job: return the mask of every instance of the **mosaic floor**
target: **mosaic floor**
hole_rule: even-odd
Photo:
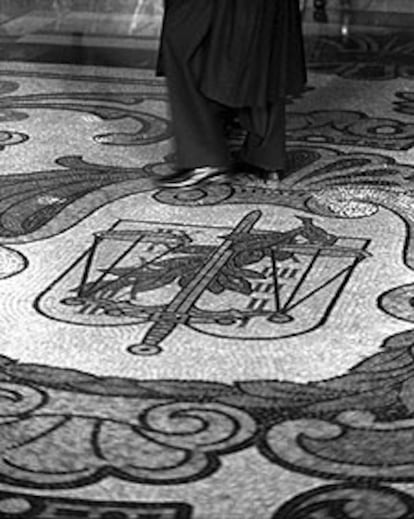
[[[344,26],[337,11],[328,14],[335,23],[305,23],[310,83],[304,95],[288,104],[289,173],[278,183],[251,180],[184,191],[157,191],[152,179],[172,167],[172,143],[165,86],[153,73],[160,17],[156,4],[152,11],[134,11],[134,2],[102,2],[99,15],[93,2],[54,2],[55,12],[46,1],[0,2],[0,46],[3,52],[0,73],[0,518],[37,519],[413,519],[414,511],[414,40],[407,28]],[[231,144],[237,146],[241,137],[235,133]]]

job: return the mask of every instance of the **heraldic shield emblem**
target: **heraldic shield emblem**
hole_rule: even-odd
[[[234,227],[208,226],[123,220],[117,220],[111,228],[93,234],[90,246],[37,298],[36,307],[41,313],[51,318],[77,324],[99,326],[143,325],[137,331],[137,343],[128,347],[132,354],[150,355],[162,352],[162,342],[180,326],[190,327],[200,333],[242,341],[275,340],[311,332],[324,324],[358,264],[368,256],[369,239],[331,234],[308,217],[296,215],[294,225],[283,231],[263,229],[260,225],[262,211],[255,210],[245,214]]]

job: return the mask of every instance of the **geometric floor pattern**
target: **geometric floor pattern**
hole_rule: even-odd
[[[414,92],[413,43],[405,31],[354,32],[345,40],[335,34],[318,35],[307,27],[308,89],[288,105],[289,170],[280,182],[247,179],[183,191],[156,189],[152,180],[172,168],[173,148],[165,83],[152,72],[156,34],[142,39],[142,60],[131,66],[130,41],[113,47],[124,59],[116,65],[102,63],[95,51],[84,64],[54,59],[43,49],[36,54],[34,40],[54,51],[46,33],[35,32],[2,43],[10,53],[0,66],[0,518],[205,519],[355,519],[411,519],[414,515]],[[235,126],[230,144],[237,148],[242,137]],[[63,31],[58,43],[66,48]]]

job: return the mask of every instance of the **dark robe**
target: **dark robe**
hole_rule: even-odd
[[[166,29],[170,34],[176,34],[178,39],[185,40],[186,45],[181,47],[185,59],[201,92],[208,98],[230,107],[247,107],[264,106],[301,91],[306,81],[306,75],[300,12],[297,0],[166,0],[164,23],[161,39],[158,73],[163,73],[163,55],[162,51]]]

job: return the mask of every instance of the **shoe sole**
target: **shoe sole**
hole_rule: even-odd
[[[195,175],[181,182],[169,183],[160,182],[158,187],[162,188],[171,189],[190,189],[199,186],[203,184],[216,183],[224,183],[229,181],[229,176],[227,172],[223,171],[212,174],[198,177]]]

